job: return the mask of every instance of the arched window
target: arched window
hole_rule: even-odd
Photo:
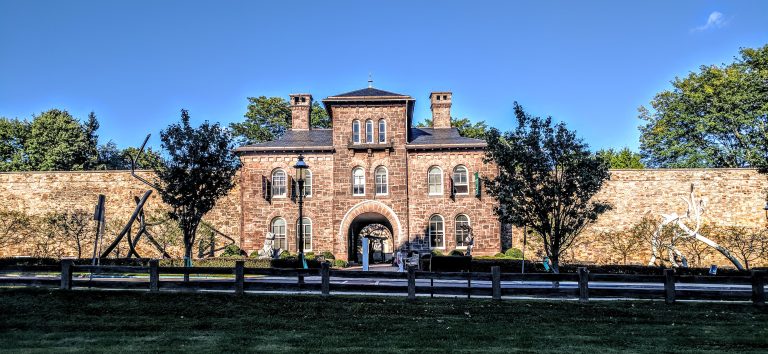
[[[388,195],[388,173],[387,169],[383,166],[378,166],[375,171],[375,191],[377,195]]]
[[[360,196],[365,195],[365,171],[360,167],[356,167],[358,168],[353,169],[352,178],[353,176],[353,184],[352,191],[354,196]]]
[[[312,174],[311,172],[308,168],[305,173],[306,173],[304,177],[304,189],[303,187],[305,197],[308,197],[312,195]]]
[[[470,224],[468,216],[461,214],[456,216],[455,221],[455,241],[457,247],[467,247],[467,236],[469,236],[469,230]]]
[[[429,232],[430,248],[438,248],[442,249],[445,248],[444,225],[442,216],[438,215],[433,215],[429,221]]]
[[[429,169],[428,174],[428,187],[430,195],[442,195],[443,191],[442,170],[438,167],[434,166]]]
[[[360,143],[360,123],[358,120],[354,120],[352,124],[352,142],[355,143]]]
[[[303,217],[303,229],[304,251],[312,251],[312,223],[309,218]],[[297,230],[299,229],[299,223],[297,219]],[[298,245],[298,233],[297,231],[297,243]]]
[[[366,123],[365,131],[366,133],[366,143],[373,143],[373,124],[372,120],[367,120]]]
[[[460,165],[454,168],[453,175],[453,186],[456,194],[469,194],[468,174],[467,167]]]
[[[378,137],[379,143],[385,143],[386,141],[386,122],[383,118],[379,120],[378,133]]]
[[[284,219],[280,218],[274,218],[271,224],[271,231],[274,235],[274,239],[273,246],[274,249],[280,249],[287,250],[286,228],[286,224]]]
[[[278,169],[272,172],[272,196],[277,198],[286,197],[287,189],[287,177],[286,172],[280,169]]]

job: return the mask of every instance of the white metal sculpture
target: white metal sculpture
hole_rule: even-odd
[[[663,253],[666,253],[666,260],[674,267],[687,267],[687,259],[676,247],[677,241],[683,238],[693,238],[698,241],[702,242],[715,249],[732,262],[737,269],[742,270],[744,269],[739,260],[732,255],[729,251],[711,239],[701,235],[700,231],[702,224],[702,215],[706,208],[706,202],[702,199],[696,200],[695,196],[694,185],[691,184],[689,197],[680,197],[687,205],[687,210],[684,216],[676,213],[666,214],[661,214],[662,220],[652,237],[651,242],[651,257],[648,264],[651,266],[656,265],[656,261],[664,258]],[[670,240],[664,240],[662,233],[665,226],[670,226],[672,225],[677,226],[679,230],[674,230]],[[695,224],[694,228],[690,228],[686,222],[692,222]]]

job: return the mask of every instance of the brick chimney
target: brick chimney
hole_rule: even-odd
[[[290,105],[292,124],[292,130],[307,130],[311,129],[311,124],[310,115],[312,103],[312,96],[309,94],[290,94]]]
[[[432,92],[430,95],[432,118],[432,124],[433,128],[451,128],[451,122],[450,124],[451,117],[450,111],[451,107],[451,100],[452,92]]]

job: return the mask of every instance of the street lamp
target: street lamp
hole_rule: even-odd
[[[297,190],[299,215],[298,230],[298,251],[299,261],[302,267],[306,269],[307,265],[304,256],[304,242],[303,211],[304,184],[307,171],[309,167],[304,161],[304,156],[300,154],[294,167],[296,171],[296,176],[298,191]]]

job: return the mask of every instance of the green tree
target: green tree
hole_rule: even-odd
[[[244,122],[230,124],[230,128],[242,143],[256,143],[274,140],[279,138],[290,128],[292,123],[290,106],[288,101],[280,97],[269,97],[262,96],[258,97],[248,97],[249,102]],[[314,128],[331,128],[331,123],[330,118],[327,113],[318,102],[313,102],[311,112],[311,126]]]
[[[89,148],[89,139],[86,127],[79,122],[66,111],[52,109],[32,118],[28,139],[25,144],[25,153],[29,159],[24,169],[39,171],[59,170],[63,171],[76,170],[83,170],[91,159]]]
[[[83,126],[87,140],[86,150],[84,151],[85,156],[84,170],[91,170],[96,169],[99,163],[98,138],[97,131],[100,126],[94,112],[90,112],[87,120]]]
[[[740,57],[730,64],[701,66],[698,72],[692,72],[683,78],[676,78],[672,82],[673,88],[657,94],[651,102],[651,109],[639,107],[639,117],[646,123],[640,127],[641,152],[648,165],[655,167],[689,168],[698,167],[735,167],[766,166],[768,148],[768,45],[754,49],[746,48],[740,50]]]
[[[469,118],[459,118],[451,117],[451,126],[457,128],[459,134],[463,137],[479,139],[484,139],[488,129],[488,127],[485,121],[472,122]],[[433,123],[431,118],[427,118],[423,121],[416,124],[417,127],[431,127]]]
[[[553,125],[550,117],[544,119],[528,115],[515,101],[514,108],[518,124],[516,129],[502,134],[494,127],[487,132],[486,162],[493,161],[500,171],[494,179],[483,178],[489,193],[498,202],[495,211],[501,222],[520,227],[526,226],[541,237],[545,251],[551,262],[553,271],[558,273],[560,258],[574,242],[584,228],[595,221],[598,216],[612,207],[608,204],[592,199],[610,177],[607,164],[603,159],[589,151],[588,146],[562,123]]]
[[[98,147],[98,163],[96,169],[113,170],[128,170],[131,168],[130,163],[130,156],[136,157],[139,148],[131,147],[122,150],[118,148],[114,142],[110,141],[105,144]],[[162,167],[162,158],[159,153],[150,148],[146,148],[137,161],[137,169],[150,170],[154,170]]]
[[[312,102],[311,117],[311,126],[314,128],[331,128],[332,124],[330,117],[325,109],[316,101]]]
[[[0,171],[16,171],[23,170],[27,163],[27,159],[25,147],[26,142],[29,136],[30,126],[29,122],[16,119],[0,118]]]
[[[645,167],[641,160],[641,154],[633,152],[627,147],[617,151],[613,149],[604,150],[600,150],[596,153],[606,161],[607,161],[611,169],[644,169]]]
[[[234,176],[240,166],[239,158],[233,152],[234,145],[229,132],[218,124],[212,124],[206,121],[195,129],[190,124],[190,118],[187,110],[181,110],[181,123],[172,124],[160,133],[162,145],[169,157],[163,161],[162,168],[154,170],[160,181],[159,192],[164,202],[173,208],[169,215],[178,222],[183,236],[185,264],[190,267],[196,232],[204,215],[212,209],[219,198],[225,196],[234,186]]]

